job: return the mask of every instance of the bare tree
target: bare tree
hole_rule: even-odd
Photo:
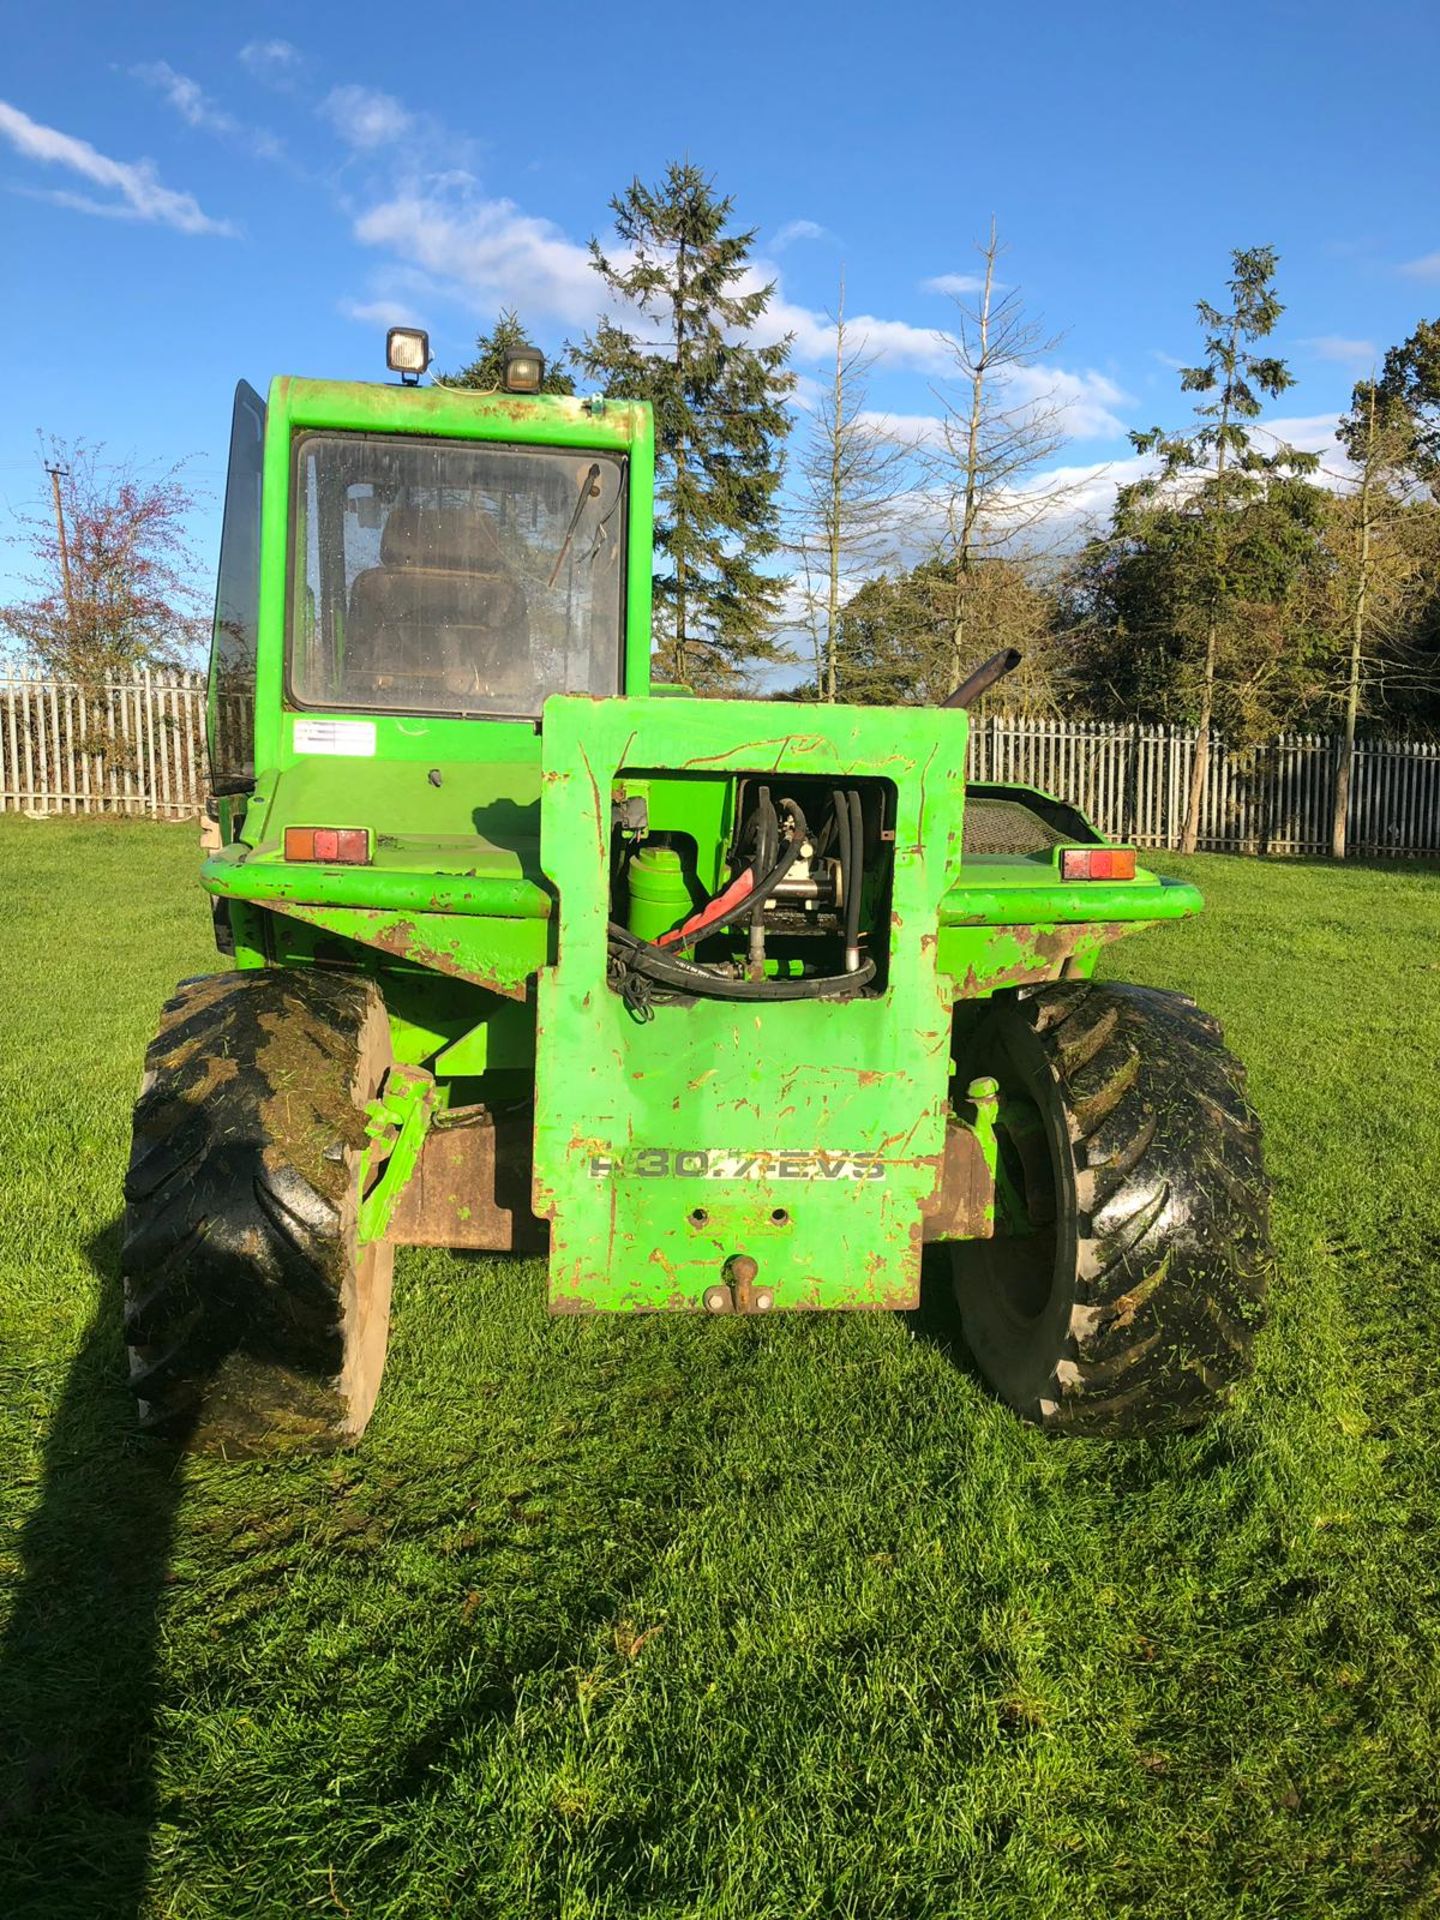
[[[835,352],[830,385],[816,403],[798,461],[788,544],[796,561],[802,620],[813,645],[817,697],[832,704],[839,696],[839,648],[842,610],[851,593],[894,559],[895,514],[909,458],[908,450],[887,437],[867,414],[867,377],[875,356],[866,354],[864,338],[855,343],[845,318],[845,285],[842,273],[835,317]]]
[[[976,248],[984,267],[974,296],[957,298],[958,326],[944,340],[954,366],[953,376],[935,391],[943,409],[938,437],[929,451],[928,485],[942,525],[935,556],[944,564],[950,594],[948,691],[959,685],[972,663],[983,592],[980,579],[987,562],[1001,557],[1013,562],[1036,527],[1062,503],[1065,489],[1029,486],[1030,477],[1057,453],[1066,438],[1062,408],[1054,392],[1027,378],[1058,342],[1026,314],[1018,289],[1002,287],[996,271],[1004,251],[993,218],[987,240]]]
[[[107,464],[101,448],[42,439],[42,465],[52,478],[54,510],[20,516],[21,540],[29,548],[34,569],[27,582],[35,591],[33,598],[0,609],[0,627],[15,648],[53,674],[92,685],[140,666],[192,659],[205,625],[206,601],[184,525],[196,498],[182,480],[183,462],[156,478],[146,478],[128,464]]]

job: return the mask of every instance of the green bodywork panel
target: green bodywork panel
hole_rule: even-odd
[[[985,916],[1001,896],[993,891],[970,927],[962,879],[963,771],[968,723],[956,712],[841,708],[788,709],[722,701],[602,702],[559,696],[546,703],[543,744],[542,861],[559,899],[559,960],[539,980],[534,1197],[551,1222],[550,1298],[554,1310],[698,1308],[736,1255],[753,1258],[778,1307],[902,1306],[917,1302],[924,1211],[937,1197],[950,1097],[952,1005],[965,973],[1000,975],[1028,941],[1058,935],[1078,889],[1038,883],[1024,892],[1042,926],[998,929]],[[706,1000],[659,1007],[639,1021],[605,982],[610,802],[615,787],[661,767],[723,795],[740,775],[880,778],[893,783],[896,803],[885,988],[862,998],[744,1005]],[[955,973],[940,969],[940,933],[948,920]],[[1155,885],[1129,889],[1132,906],[1155,905]],[[672,825],[650,781],[652,824]]]
[[[349,966],[370,974],[385,993],[397,1066],[370,1113],[361,1233],[383,1234],[437,1112],[450,1105],[534,1099],[534,1204],[551,1223],[551,1305],[557,1310],[696,1308],[738,1255],[751,1258],[776,1307],[904,1306],[916,1301],[925,1214],[937,1197],[948,1128],[967,1127],[994,1182],[994,1100],[952,1058],[952,1005],[1021,984],[1089,974],[1102,948],[1128,930],[1198,910],[1196,890],[1140,872],[1133,882],[1061,882],[1060,843],[1098,839],[1073,812],[1031,853],[965,853],[964,713],[705,700],[650,685],[652,426],[646,406],[279,379],[272,385],[265,429],[253,792],[220,810],[228,844],[204,861],[203,885],[228,907],[236,966]],[[621,450],[629,461],[621,697],[552,696],[534,720],[325,711],[346,746],[322,749],[286,687],[293,436],[317,428]],[[651,830],[685,841],[684,884],[696,904],[728,883],[738,776],[886,782],[893,797],[891,890],[870,925],[870,949],[888,948],[877,989],[850,1000],[661,1003],[640,1020],[606,983],[612,875],[612,802],[644,803]],[[355,866],[286,862],[288,827],[365,828],[373,857]],[[671,855],[635,867],[637,931],[652,938],[683,897]]]

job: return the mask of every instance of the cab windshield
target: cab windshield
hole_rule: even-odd
[[[311,433],[297,440],[289,658],[291,693],[305,707],[535,717],[551,692],[613,694],[620,689],[625,467],[622,458],[598,452],[338,433]]]

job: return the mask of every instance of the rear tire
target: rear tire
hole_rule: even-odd
[[[1243,1068],[1224,1047],[1220,1025],[1182,995],[1123,985],[1072,983],[994,1002],[963,1055],[967,1076],[993,1075],[1000,1083],[1001,1184],[1011,1204],[998,1206],[995,1238],[954,1245],[954,1285],[964,1334],[982,1374],[1002,1399],[1049,1430],[1092,1435],[1153,1434],[1196,1426],[1217,1410],[1249,1366],[1269,1275],[1268,1188],[1261,1160],[1259,1124],[1245,1096]]]
[[[348,976],[267,969],[187,981],[167,1005],[147,1059],[135,1115],[121,1261],[131,1376],[142,1428],[208,1451],[250,1453],[342,1445],[359,1437],[373,1411],[387,1345],[393,1247],[376,1241],[360,1247],[355,1229],[366,1102],[376,1095],[390,1063],[389,1027],[383,1000],[372,983]]]

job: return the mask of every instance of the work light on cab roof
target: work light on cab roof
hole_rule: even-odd
[[[504,386],[506,391],[519,394],[538,394],[542,389],[544,377],[544,357],[539,351],[527,345],[509,348],[505,355]]]
[[[417,383],[430,364],[430,357],[428,333],[422,329],[399,326],[390,328],[387,334],[387,365],[390,370],[400,374],[403,382],[410,384]]]
[[[210,683],[211,824],[202,875],[230,972],[184,983],[165,1010],[136,1109],[123,1256],[133,1391],[148,1428],[235,1451],[353,1442],[366,1424],[381,1377],[396,1245],[546,1253],[552,1313],[916,1308],[924,1272],[942,1282],[983,1381],[1048,1430],[1117,1435],[1196,1425],[1246,1371],[1267,1276],[1266,1193],[1256,1121],[1217,1024],[1180,994],[1094,980],[1097,959],[1120,936],[1200,909],[1194,885],[1148,872],[1066,800],[1026,787],[965,780],[970,711],[1019,661],[1010,648],[975,666],[935,709],[706,698],[651,684],[655,424],[648,404],[545,394],[543,356],[515,345],[492,392],[419,384],[431,358],[422,329],[391,328],[386,361],[404,386],[285,379],[236,393]]]

